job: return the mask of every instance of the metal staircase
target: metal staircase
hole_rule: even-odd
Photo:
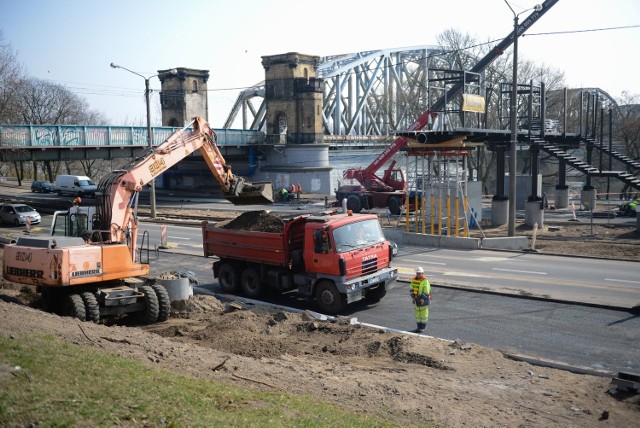
[[[640,171],[640,162],[636,161],[629,157],[615,150],[610,150],[606,147],[601,147],[597,145],[594,145],[595,148],[605,154],[610,156],[619,161],[632,168]]]
[[[557,158],[566,162],[566,164],[588,176],[593,177],[610,177],[618,179],[624,183],[636,189],[640,189],[640,179],[636,178],[635,176],[624,171],[611,171],[601,170],[574,156],[555,146],[541,140],[538,141],[540,149],[549,154]]]

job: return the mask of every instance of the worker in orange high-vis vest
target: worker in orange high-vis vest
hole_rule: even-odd
[[[297,183],[296,187],[296,191],[298,203],[300,201],[300,197],[302,192],[302,187],[300,183]]]
[[[416,332],[420,333],[425,330],[428,319],[428,307],[431,301],[431,289],[429,281],[424,275],[424,271],[422,267],[418,267],[415,272],[415,276],[411,281],[411,295],[414,306],[414,310],[417,327]]]

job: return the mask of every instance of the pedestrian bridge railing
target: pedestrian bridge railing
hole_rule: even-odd
[[[148,146],[148,137],[147,127],[115,126],[48,125],[2,125],[0,129],[0,149],[24,149],[53,147],[57,148]],[[264,141],[264,134],[257,131],[246,130],[214,129],[218,136],[218,146],[240,146],[260,144]],[[180,128],[172,127],[152,127],[152,145],[159,145]]]

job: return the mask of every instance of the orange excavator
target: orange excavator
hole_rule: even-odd
[[[149,274],[149,252],[147,236],[146,258],[142,248],[137,251],[139,220],[137,215],[138,197],[144,186],[163,172],[197,150],[201,153],[228,200],[235,204],[267,204],[273,202],[271,182],[252,182],[234,175],[222,156],[216,143],[216,135],[203,118],[196,117],[191,124],[175,133],[157,147],[152,147],[122,169],[114,171],[99,181],[95,205],[86,232],[75,236],[27,236],[18,238],[17,243],[4,246],[3,277],[9,281],[36,286],[47,310],[89,321],[98,322],[101,318],[135,312],[143,323],[150,323],[166,320],[170,312],[169,295],[163,287],[144,277]]]

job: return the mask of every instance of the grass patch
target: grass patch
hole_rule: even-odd
[[[0,336],[0,426],[111,426],[115,425],[168,426],[271,426],[320,427],[343,426],[355,427],[392,426],[391,422],[349,413],[333,404],[320,402],[316,398],[282,393],[248,391],[219,382],[178,375],[168,370],[153,368],[141,362],[107,354],[91,348],[70,344],[49,336],[32,336],[12,339]]]

